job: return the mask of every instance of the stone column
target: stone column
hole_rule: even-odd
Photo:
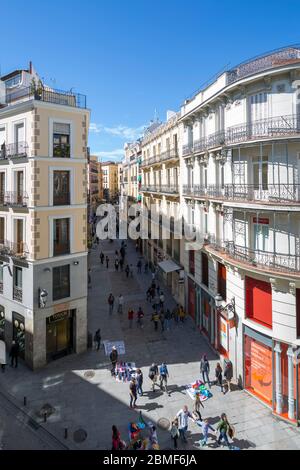
[[[275,371],[276,377],[275,375],[276,387],[276,412],[279,414],[283,413],[282,412],[282,386],[281,365],[281,348],[280,343],[276,342],[275,349],[274,347],[275,357]]]
[[[287,353],[288,361],[288,415],[289,419],[295,419],[295,410],[294,389],[294,352],[292,347],[290,346],[288,349]]]

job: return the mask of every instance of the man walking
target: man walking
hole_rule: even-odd
[[[11,367],[13,367],[17,368],[18,366],[19,348],[19,346],[18,342],[14,341],[12,341],[12,344],[9,356],[10,356],[11,360]]]
[[[160,375],[160,387],[162,391],[164,386],[165,389],[165,392],[168,393],[167,388],[167,382],[169,375],[167,365],[163,362],[160,367],[159,373]]]
[[[170,330],[170,326],[172,315],[169,309],[167,309],[165,316],[165,321],[166,329],[169,330]]]
[[[108,270],[109,266],[109,258],[106,254],[106,267]]]
[[[202,375],[203,383],[205,384],[207,380],[207,382],[209,386],[209,388],[211,387],[209,377],[210,368],[208,359],[206,354],[204,354],[201,359],[200,364],[200,371]]]
[[[118,352],[115,346],[113,346],[110,354],[111,366],[111,375],[114,376],[115,374],[115,370],[118,359]]]
[[[152,382],[152,390],[154,393],[155,389],[155,385],[157,381],[158,373],[158,367],[154,362],[149,369],[149,378]]]
[[[136,380],[133,377],[130,382],[129,388],[130,394],[130,408],[136,408],[137,394]]]
[[[127,264],[125,269],[126,277],[127,279],[129,276],[129,274],[130,270],[128,264]]]
[[[113,312],[114,304],[114,300],[115,300],[113,295],[111,292],[108,298],[109,312],[110,316]]]
[[[178,423],[178,427],[180,436],[182,440],[186,443],[187,441],[186,437],[186,433],[188,429],[188,420],[189,418],[193,420],[194,422],[192,415],[189,411],[187,406],[186,405],[177,413]]]
[[[143,321],[144,313],[140,306],[137,313],[137,325],[141,328],[143,328]]]
[[[129,328],[132,328],[133,319],[134,315],[134,313],[133,309],[129,309],[128,312],[128,318],[129,324]]]
[[[123,310],[124,298],[122,294],[120,294],[118,298],[118,312],[119,314],[123,314]]]
[[[136,377],[137,387],[137,392],[141,397],[143,394],[142,386],[143,384],[143,374],[141,370],[142,369],[137,369]]]
[[[140,259],[137,264],[137,270],[138,274],[141,274],[142,267],[142,263]]]
[[[227,386],[227,391],[230,392],[231,392],[231,381],[233,377],[233,371],[232,362],[230,361],[229,360],[226,364],[224,372],[224,376],[226,380]]]
[[[99,257],[100,257],[100,261],[103,266],[104,259],[104,255],[102,251],[101,250]]]
[[[98,352],[99,351],[101,344],[101,338],[100,329],[99,329],[95,332],[94,339],[95,348]]]

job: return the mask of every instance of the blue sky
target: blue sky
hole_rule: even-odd
[[[153,117],[156,109],[161,120],[165,119],[167,109],[179,110],[181,102],[229,62],[231,67],[244,60],[262,52],[286,45],[300,42],[299,21],[300,5],[297,0],[233,1],[169,0],[73,0],[31,1],[11,0],[2,4],[0,63],[2,75],[15,68],[26,67],[30,59],[46,83],[61,89],[72,89],[87,95],[88,105],[91,109],[91,125],[89,142],[92,154],[97,154],[104,160],[121,158],[124,143],[137,137]]]

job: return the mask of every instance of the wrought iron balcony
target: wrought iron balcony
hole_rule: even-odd
[[[3,294],[3,281],[0,281],[0,293]]]
[[[22,288],[15,286],[13,288],[13,300],[15,300],[19,302],[22,302],[23,295],[22,295],[23,293]]]
[[[200,185],[192,185],[194,186],[188,185],[183,185],[183,195],[186,196],[202,197],[207,196],[207,188],[204,187]]]
[[[193,152],[201,152],[206,150],[207,146],[207,138],[203,137],[205,138],[201,138],[194,141],[193,146]]]
[[[4,157],[2,158],[9,158],[13,159],[14,158],[26,158],[28,155],[28,144],[25,142],[18,142],[16,143],[9,144],[5,146],[5,150],[3,149],[0,150],[4,150]]]
[[[4,197],[5,199],[5,205],[13,207],[19,207],[19,208],[28,206],[28,195],[26,192],[10,191],[11,192],[6,192]]]
[[[193,145],[191,144],[187,144],[182,147],[182,152],[183,156],[185,156],[189,155],[193,153]]]
[[[72,91],[66,91],[48,88],[49,87],[21,87],[6,94],[6,104],[8,105],[13,104],[21,100],[23,101],[26,100],[33,99],[50,103],[57,105],[60,105],[86,109],[86,96],[81,94],[70,92]]]
[[[273,270],[283,272],[293,272],[300,273],[300,256],[298,255],[278,253],[252,249],[247,247],[237,245],[233,241],[229,242],[225,242],[224,250],[227,255],[239,261],[244,262],[256,267],[256,265]]]
[[[160,155],[155,155],[155,156],[148,158],[143,161],[141,166],[143,167],[150,166],[154,164],[159,162],[160,160]]]
[[[168,149],[160,154],[160,159],[161,161],[165,161],[169,160],[178,159],[178,152],[177,148],[170,148],[172,149]]]
[[[159,193],[174,194],[178,194],[179,192],[179,186],[177,185],[145,185],[141,187],[141,192],[152,192]]]
[[[70,253],[70,244],[69,240],[60,241],[56,241],[56,239],[53,244],[53,254],[54,256],[58,256],[68,254]]]
[[[26,243],[22,241],[18,242],[13,242],[5,240],[3,243],[0,243],[0,253],[1,255],[14,257],[22,259],[26,259],[29,252],[28,253],[28,248]]]

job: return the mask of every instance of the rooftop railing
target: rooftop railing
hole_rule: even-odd
[[[75,93],[68,91],[58,90],[45,87],[35,89],[31,87],[21,87],[6,94],[6,104],[10,105],[22,100],[31,99],[39,100],[57,105],[61,105],[74,107],[79,108],[86,109],[86,96],[81,94]]]

